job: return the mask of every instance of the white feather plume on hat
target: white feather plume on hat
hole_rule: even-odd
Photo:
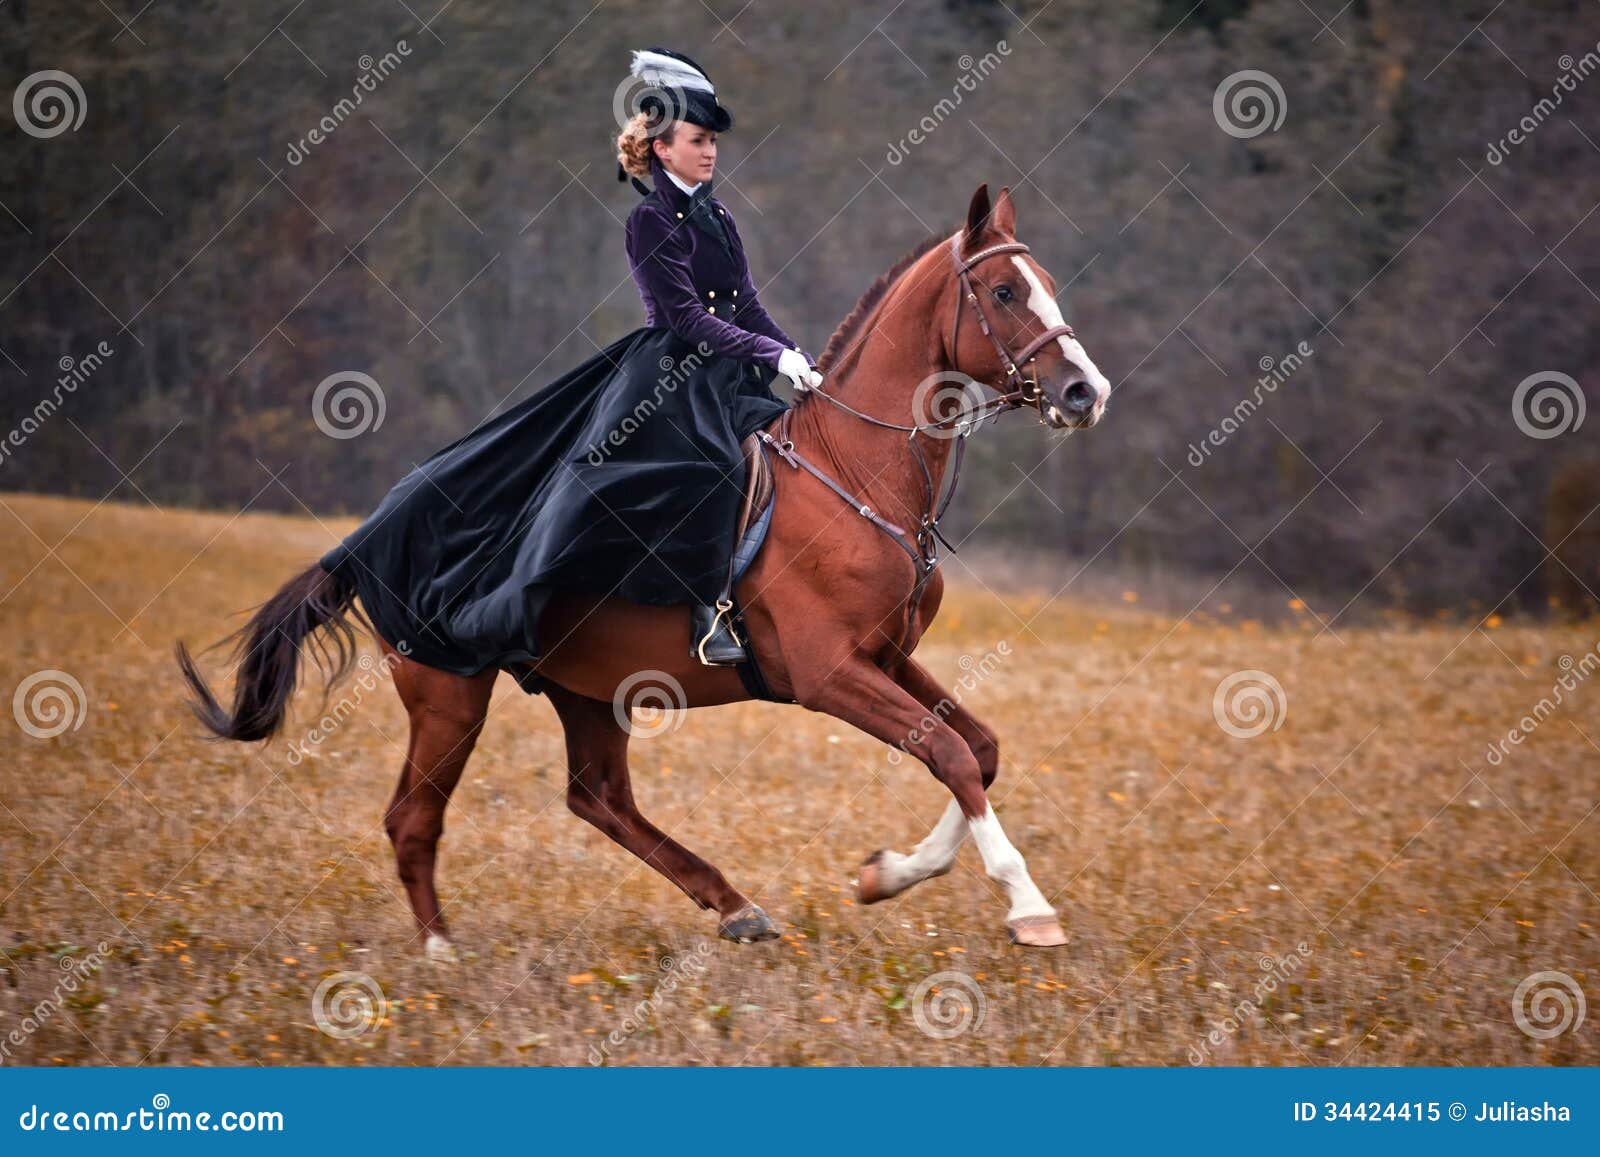
[[[630,70],[631,75],[654,87],[661,88],[703,92],[715,95],[715,89],[709,79],[695,67],[681,60],[651,50],[634,50]]]

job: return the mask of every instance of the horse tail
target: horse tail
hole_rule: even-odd
[[[357,634],[351,616],[365,623],[354,605],[356,590],[350,581],[315,564],[291,580],[253,613],[248,623],[221,643],[234,643],[237,666],[232,710],[224,709],[210,689],[181,640],[176,645],[176,659],[190,692],[190,706],[203,726],[216,737],[240,741],[265,741],[279,730],[298,683],[301,646],[308,638],[328,688],[347,675],[357,659]]]

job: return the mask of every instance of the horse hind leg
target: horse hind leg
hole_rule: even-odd
[[[546,690],[564,727],[569,763],[568,809],[667,878],[700,907],[718,911],[720,937],[742,943],[769,940],[778,937],[778,930],[764,912],[730,884],[716,867],[694,854],[649,822],[639,811],[632,795],[627,758],[628,731],[619,723],[612,703],[589,698],[551,683]]]
[[[394,682],[408,713],[410,737],[406,761],[386,815],[386,829],[395,851],[399,877],[405,887],[430,959],[452,963],[457,958],[440,908],[435,883],[435,867],[446,808],[482,729],[496,673],[493,669],[470,677],[452,675],[391,654],[388,659],[394,663]]]

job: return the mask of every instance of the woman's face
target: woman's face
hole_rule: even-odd
[[[715,133],[701,126],[686,122],[679,122],[674,127],[670,141],[658,137],[653,143],[656,154],[668,169],[689,185],[712,179],[717,153],[717,139]]]

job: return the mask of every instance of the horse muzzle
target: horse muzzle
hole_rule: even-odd
[[[1070,384],[1058,395],[1053,391],[1044,391],[1041,396],[1041,410],[1047,424],[1059,429],[1086,429],[1095,426],[1104,414],[1107,391],[1100,390],[1086,380],[1081,379]]]

